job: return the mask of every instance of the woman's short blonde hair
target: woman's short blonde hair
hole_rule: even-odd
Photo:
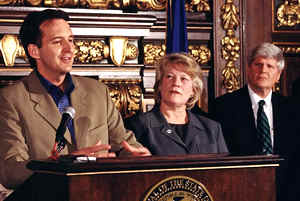
[[[187,101],[186,105],[187,109],[189,109],[193,108],[195,104],[200,98],[202,94],[203,88],[202,75],[202,71],[200,67],[196,61],[195,62],[194,58],[185,53],[172,53],[165,56],[160,60],[159,64],[156,69],[156,79],[154,87],[154,96],[156,104],[160,104],[161,98],[161,94],[160,87],[161,81],[165,73],[167,67],[174,65],[179,66],[183,66],[178,69],[181,70],[187,74],[192,78],[193,86],[192,84],[194,95]]]

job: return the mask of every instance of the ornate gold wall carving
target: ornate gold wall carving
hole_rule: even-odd
[[[2,6],[7,5],[17,5],[19,1],[20,0],[1,0],[0,3],[0,5],[4,5]],[[23,4],[23,1],[20,3]]]
[[[234,5],[233,0],[226,0],[224,5],[221,8],[221,17],[223,29],[226,31],[226,34],[221,41],[222,49],[222,58],[226,60],[226,65],[222,71],[223,81],[223,85],[225,89],[229,92],[233,91],[240,88],[240,73],[239,69],[235,66],[235,62],[240,56],[240,41],[235,35],[235,31],[239,25],[239,12],[236,6]]]
[[[144,47],[144,64],[147,65],[155,65],[165,54],[166,46],[163,44],[146,44]],[[189,44],[188,49],[189,54],[193,56],[197,62],[201,65],[207,64],[211,59],[211,52],[209,48],[205,45],[190,45]]]
[[[132,60],[138,58],[138,48],[133,44],[128,43],[128,39],[124,37],[110,37],[111,41],[109,45],[106,45],[104,41],[100,40],[75,40],[74,45],[75,43],[75,56],[74,60],[76,64],[87,64],[87,63],[91,64],[100,63],[103,59],[107,59],[110,56],[115,65],[120,66],[124,64],[125,60]],[[14,66],[16,57],[21,57],[26,61],[26,57],[24,49],[21,45],[16,35],[12,35],[6,34],[8,35],[4,35],[0,41],[0,48],[1,52],[4,62],[5,66]],[[116,44],[114,43],[115,39],[118,39],[126,41],[125,45],[122,48],[119,43]],[[117,49],[120,51],[110,51],[110,49]],[[121,57],[121,60],[114,59]],[[115,44],[118,47],[114,47]],[[125,53],[121,55],[121,53]]]
[[[124,118],[132,116],[134,114],[142,108],[142,91],[139,85],[141,81],[139,80],[102,80],[103,84],[104,82],[108,87],[110,91],[110,95],[117,108],[120,112],[122,116]]]
[[[205,45],[189,45],[188,48],[189,54],[191,54],[200,65],[204,65],[211,61],[211,52],[209,48]]]
[[[129,0],[1,0],[0,5],[5,6],[36,6],[43,7],[41,6],[50,7],[63,7],[61,8],[68,7],[75,8],[79,7],[82,8],[105,9],[129,9],[150,10],[154,10],[158,11],[161,10],[165,10],[167,0],[137,0],[133,1]],[[188,12],[208,12],[212,9],[210,9],[209,0],[186,0],[185,6]]]
[[[110,51],[115,43],[110,42],[110,46],[106,45],[103,40],[75,40],[75,53],[74,64],[94,64],[99,63],[110,56],[115,65],[120,66],[124,64],[125,60],[132,60],[138,58],[138,48],[133,44],[129,44],[126,41],[121,49],[119,43],[117,43],[114,49],[118,49],[120,51]],[[22,57],[25,61],[26,56],[23,48],[18,41],[17,36],[13,35],[4,35],[0,42],[0,48],[2,55],[4,61],[6,66],[14,66],[14,62],[17,57]],[[164,56],[166,48],[164,44],[146,44],[144,47],[144,65],[154,65],[158,62],[160,58]],[[199,64],[204,65],[211,61],[211,52],[206,45],[189,45],[188,48],[189,53],[194,57]],[[117,37],[118,39],[122,39],[127,40],[126,38]],[[115,37],[111,37],[112,41],[116,38]]]
[[[284,53],[285,54],[292,54],[299,55],[300,53],[300,45],[296,45],[298,46],[284,46],[280,47]]]
[[[167,0],[136,0],[136,5],[138,9],[143,10],[163,10],[165,9]]]
[[[79,0],[44,0],[44,5],[48,7],[53,7],[51,6],[60,7],[73,7],[77,5],[78,5]],[[29,2],[35,1],[38,2],[38,1],[40,2],[35,4],[37,5],[41,5],[42,1],[43,0],[26,0]]]
[[[186,6],[186,11],[191,12],[207,12],[211,11],[211,10],[208,0],[188,0],[187,2],[186,0],[185,8]]]
[[[4,35],[0,41],[0,48],[3,59],[6,66],[13,66],[17,57],[21,57],[25,59],[26,57],[24,49],[20,44],[19,40],[18,40],[17,36],[8,34],[6,35]]]
[[[96,63],[100,63],[101,61],[110,57],[112,61],[115,65],[120,66],[124,64],[125,60],[135,60],[138,56],[138,47],[133,44],[128,43],[128,38],[124,37],[109,37],[109,45],[105,44],[104,40],[75,40],[75,45],[76,49],[75,54],[75,63],[81,64],[90,63],[94,64]]]
[[[111,8],[120,8],[122,1],[114,0],[80,0],[79,3],[79,4],[81,7],[92,8],[108,9]]]
[[[276,15],[278,22],[277,27],[288,26],[288,27],[292,27],[300,23],[300,1],[298,0],[285,0],[284,3],[279,6],[277,10]]]
[[[109,54],[109,46],[104,43],[103,41],[97,40],[90,41],[84,40],[75,40],[75,48],[76,46],[75,55],[75,63],[97,63],[101,62],[104,58],[108,58]]]
[[[160,59],[162,57],[165,55],[166,47],[164,44],[146,44],[144,47],[144,64],[147,65],[155,65]]]
[[[116,66],[120,66],[124,64],[125,60],[133,60],[137,58],[139,53],[138,51],[138,47],[128,42],[128,38],[124,37],[109,37],[109,45],[105,44],[104,40],[75,40],[76,51],[75,52],[75,63],[79,64],[92,63],[92,64],[99,63],[103,60],[110,57],[112,61]]]
[[[300,55],[300,42],[274,42],[272,43],[276,45],[283,51],[284,55],[291,56],[296,56]]]
[[[109,44],[110,42],[110,56],[112,60],[115,65],[120,66],[124,63],[125,60],[128,52],[128,54],[134,53],[136,53],[139,51],[128,51],[127,53],[128,39],[129,38],[123,37],[110,37]],[[136,56],[137,58],[137,53]],[[130,58],[132,58],[131,56]]]

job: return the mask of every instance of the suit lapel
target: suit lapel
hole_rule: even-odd
[[[278,96],[275,95],[277,94],[272,93],[272,102],[273,118],[273,122],[274,132],[276,131],[278,124],[279,108],[279,101],[280,101]]]
[[[236,119],[238,124],[245,122],[246,124],[242,126],[244,126],[249,125],[247,126],[249,130],[250,132],[251,130],[251,135],[253,135],[252,131],[255,130],[256,130],[254,114],[250,97],[247,86],[244,86],[240,91],[240,96],[238,95],[233,108],[232,108],[237,116],[237,118]]]
[[[55,130],[55,132],[49,132],[52,133],[56,133],[56,130],[58,127],[60,123],[61,119],[61,115],[54,101],[51,96],[41,84],[35,72],[32,72],[26,81],[28,88],[30,97],[32,102],[34,102],[33,110],[39,115]],[[69,132],[67,129],[67,133],[65,135],[66,140],[70,143],[71,143],[71,137]]]
[[[201,122],[189,111],[188,112],[188,116],[189,122],[187,127],[185,139],[185,143],[187,147],[194,147],[192,146],[195,142],[194,137],[195,139],[196,135],[200,135],[204,134],[204,135],[206,134],[202,132],[205,131],[205,130]]]
[[[274,153],[278,153],[279,147],[278,134],[279,115],[280,101],[280,97],[274,93],[272,93],[272,102],[273,118],[273,123],[274,139]]]
[[[238,132],[240,136],[236,136],[238,141],[242,141],[244,153],[254,153],[258,152],[259,147],[259,143],[258,139],[256,126],[255,122],[254,113],[252,108],[252,104],[248,90],[248,86],[244,86],[246,87],[242,88],[241,95],[239,101],[240,106],[234,108],[234,109],[238,115],[236,119],[237,127],[239,128]]]
[[[161,128],[160,133],[173,141],[178,144],[186,148],[185,144],[183,142],[180,137],[176,134],[175,130],[169,125],[167,121],[164,117],[160,111],[159,106],[157,106],[153,109],[155,117],[156,118],[152,118],[151,123],[150,122],[151,127],[156,127]]]
[[[77,77],[76,76],[72,76],[72,78],[75,88],[71,95],[71,103],[75,110],[75,116],[73,121],[74,125],[76,142],[80,144],[76,145],[80,147],[85,146],[86,142],[86,139],[89,126],[89,121],[88,117],[86,117],[85,111],[88,106],[86,101],[88,97],[88,95],[86,91],[81,87]]]

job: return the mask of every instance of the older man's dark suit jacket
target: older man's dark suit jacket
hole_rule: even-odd
[[[159,106],[155,106],[151,111],[145,113],[141,113],[135,116],[125,120],[125,127],[133,131],[135,134],[138,141],[150,150],[153,155],[169,155],[211,153],[226,153],[228,152],[222,133],[220,124],[212,120],[199,115],[196,115],[188,111],[189,122],[187,128],[184,141],[177,135],[175,130],[169,125],[159,110]]]
[[[247,85],[244,87],[231,93],[228,93],[215,99],[210,108],[210,116],[221,123],[224,137],[231,155],[256,155],[260,153],[260,149],[254,115]],[[278,154],[287,159],[289,145],[287,136],[279,127],[282,121],[282,114],[285,109],[281,107],[285,102],[286,98],[276,93],[272,93],[273,118],[274,136],[274,154]],[[286,159],[278,169],[276,182],[278,183],[277,195],[278,201],[284,200],[284,198],[287,189],[285,187],[287,182],[286,177],[288,163]]]
[[[247,86],[244,87],[236,91],[224,95],[215,99],[210,108],[210,114],[212,118],[221,123],[224,137],[228,147],[229,151],[232,155],[255,155],[260,152],[259,143],[253,110]],[[278,130],[280,108],[280,104],[286,99],[284,97],[276,93],[272,93],[273,118],[274,134],[274,152],[277,153],[279,152]]]

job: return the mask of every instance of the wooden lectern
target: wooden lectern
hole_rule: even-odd
[[[99,159],[95,162],[87,162],[83,163],[71,162],[31,161],[27,166],[36,173],[27,181],[30,187],[25,191],[32,197],[24,200],[79,201],[192,201],[241,201],[245,200],[250,201],[276,201],[276,181],[275,172],[281,160],[278,156],[256,156],[238,157],[211,155],[187,155],[182,156],[127,158]],[[31,189],[30,194],[28,189]]]

